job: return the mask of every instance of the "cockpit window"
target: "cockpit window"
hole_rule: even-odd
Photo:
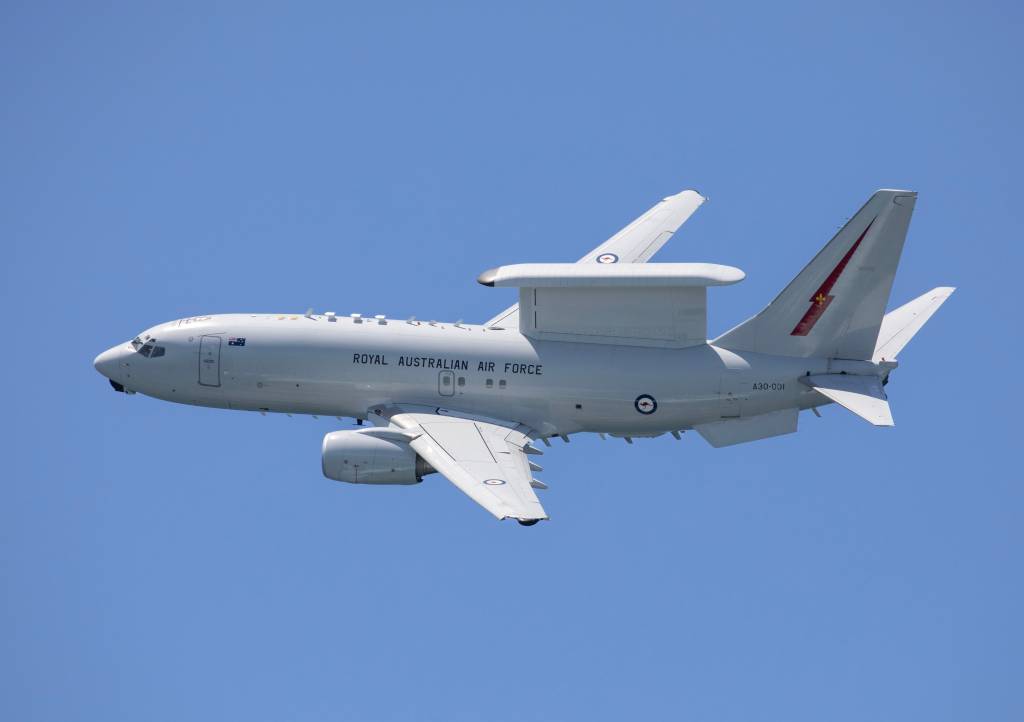
[[[156,345],[156,339],[147,336],[145,341],[137,337],[132,340],[131,344],[135,351],[144,357],[149,358],[159,357],[165,355],[165,347]]]

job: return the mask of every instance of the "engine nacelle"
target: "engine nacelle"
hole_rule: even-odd
[[[344,482],[366,484],[415,484],[421,481],[422,476],[434,472],[433,468],[418,456],[400,430],[374,429],[336,431],[325,435],[322,448],[322,473],[328,478]]]

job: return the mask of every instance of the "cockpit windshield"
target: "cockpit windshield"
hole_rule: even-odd
[[[156,339],[151,337],[147,334],[144,339],[139,337],[134,338],[130,343],[134,350],[141,355],[147,358],[153,358],[165,355],[165,347],[156,345]]]

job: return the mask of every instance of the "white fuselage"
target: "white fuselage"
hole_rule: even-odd
[[[184,319],[159,325],[146,332],[165,351],[158,357],[144,357],[130,344],[118,345],[97,357],[96,366],[104,375],[127,390],[178,403],[232,409],[366,418],[375,408],[392,404],[415,404],[524,423],[543,436],[581,432],[602,432],[639,436],[689,428],[696,424],[795,407],[808,408],[827,401],[797,380],[804,375],[828,372],[827,358],[797,358],[733,352],[706,344],[677,349],[533,340],[512,329],[499,330],[480,326],[386,320],[264,314],[228,314]]]

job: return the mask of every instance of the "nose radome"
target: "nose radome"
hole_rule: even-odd
[[[94,359],[94,366],[97,371],[109,379],[113,379],[118,371],[120,351],[118,347],[114,347],[103,352]]]

